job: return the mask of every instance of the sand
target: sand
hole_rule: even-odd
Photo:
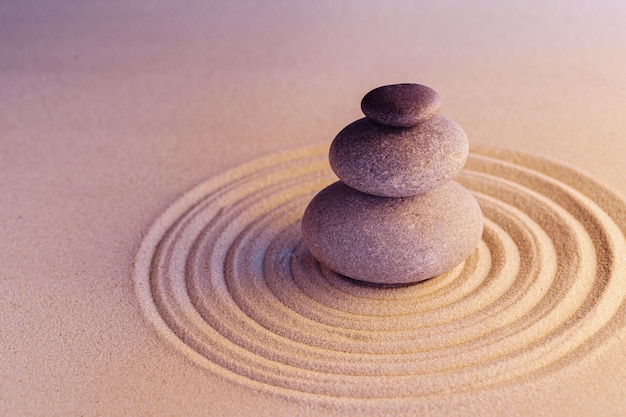
[[[184,8],[169,2],[10,3],[0,4],[0,248],[0,415],[38,415],[331,415],[622,415],[626,414],[624,292],[626,171],[623,167],[626,98],[624,5],[608,1],[567,3],[401,2],[386,8],[374,2],[295,2],[258,5],[253,2],[188,2]],[[300,241],[298,220],[309,197],[334,179],[325,158],[330,141],[343,126],[361,116],[357,103],[373,87],[398,82],[421,82],[440,91],[444,113],[463,127],[471,142],[471,157],[459,180],[476,195],[486,215],[486,232],[474,255],[450,273],[415,286],[382,289],[354,283],[318,266]]]
[[[482,149],[471,155],[468,165],[459,179],[478,197],[486,219],[484,237],[474,254],[460,266],[438,278],[410,286],[383,289],[347,280],[317,263],[301,240],[300,223],[304,207],[317,189],[335,179],[327,163],[325,147],[315,147],[255,161],[199,185],[171,206],[151,229],[143,243],[135,267],[136,290],[143,309],[163,338],[200,366],[258,390],[283,396],[290,400],[387,411],[446,397],[551,372],[573,361],[580,361],[623,326],[626,319],[626,204],[597,183],[568,168],[530,156]]]

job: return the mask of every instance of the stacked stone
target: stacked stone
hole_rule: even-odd
[[[431,88],[417,84],[398,84],[376,88],[364,96],[361,105],[365,117],[345,127],[335,138],[331,146],[329,156],[331,167],[340,180],[324,189],[314,197],[305,211],[302,222],[303,239],[313,256],[331,269],[352,279],[381,284],[402,284],[422,281],[446,272],[465,260],[474,250],[482,235],[483,221],[479,205],[470,193],[452,179],[463,168],[469,153],[468,139],[459,125],[439,114],[441,107],[440,95]]]

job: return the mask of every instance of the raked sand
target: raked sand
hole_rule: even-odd
[[[422,283],[392,288],[364,284],[343,278],[317,263],[303,244],[299,226],[302,213],[313,192],[335,178],[327,165],[325,147],[318,146],[255,161],[204,182],[183,196],[157,220],[143,242],[135,266],[136,291],[144,312],[164,339],[198,365],[254,389],[294,401],[392,413],[399,410],[419,410],[433,402],[471,391],[479,399],[481,389],[496,385],[511,385],[586,359],[602,342],[620,332],[626,321],[626,204],[599,184],[569,168],[527,155],[481,149],[473,153],[459,180],[477,196],[486,219],[483,238],[473,255],[451,272]]]
[[[494,415],[613,416],[626,414],[626,270],[626,171],[625,8],[620,2],[397,2],[384,7],[376,2],[185,2],[66,2],[3,2],[0,11],[0,416],[224,415],[363,416],[402,415]],[[315,262],[301,242],[298,219],[311,196],[335,179],[326,160],[329,143],[342,127],[359,117],[358,100],[373,87],[400,82],[418,82],[440,91],[444,113],[462,126],[470,139],[471,156],[458,180],[476,196],[485,216],[485,233],[475,252],[462,264],[443,276],[415,285],[384,289],[343,279]]]

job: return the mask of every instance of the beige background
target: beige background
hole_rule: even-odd
[[[133,288],[132,267],[137,248],[154,219],[183,192],[204,179],[249,160],[287,149],[331,140],[341,128],[358,117],[361,96],[376,85],[415,81],[436,88],[443,98],[444,113],[462,125],[472,142],[532,152],[578,168],[626,198],[626,23],[626,3],[621,1],[352,1],[105,1],[0,1],[0,415],[259,415],[260,410],[285,415],[319,415],[320,408],[267,397],[215,376],[189,362],[160,338],[141,313]],[[458,397],[436,407],[463,415],[486,411],[503,414],[624,415],[626,411],[626,349],[619,334],[590,360],[544,377],[484,393],[479,399]],[[347,410],[324,410],[326,414],[341,414]]]

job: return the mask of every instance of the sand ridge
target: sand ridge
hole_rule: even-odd
[[[484,148],[473,149],[464,171],[457,180],[476,195],[485,216],[485,233],[474,254],[462,264],[440,277],[415,285],[381,289],[342,278],[315,261],[301,241],[299,223],[305,205],[318,190],[336,179],[327,165],[327,145],[287,152],[252,162],[204,182],[174,203],[152,226],[137,255],[135,270],[136,290],[144,312],[160,334],[196,364],[254,389],[295,399],[348,403],[373,402],[379,406],[432,396],[439,397],[514,381],[523,376],[555,369],[591,350],[624,324],[626,291],[626,205],[597,183],[574,170],[533,156]]]

